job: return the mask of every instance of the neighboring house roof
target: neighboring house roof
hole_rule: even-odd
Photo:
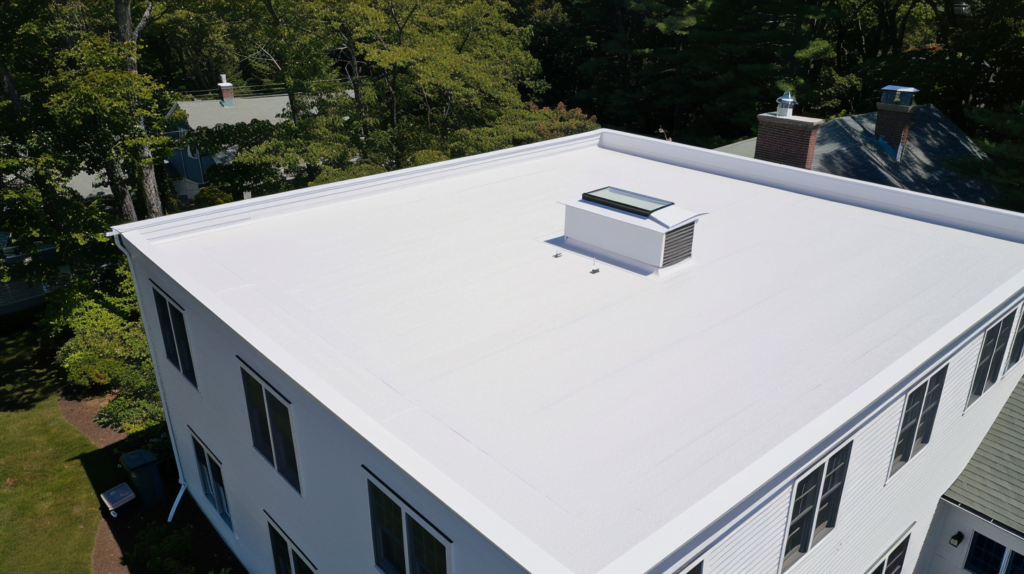
[[[219,100],[183,101],[176,102],[169,114],[179,108],[188,113],[188,126],[193,129],[202,127],[211,128],[219,124],[229,124],[248,123],[254,120],[264,120],[273,123],[279,123],[285,120],[281,116],[289,101],[287,95],[276,95],[256,97],[238,97],[234,99],[235,105],[231,107],[224,107]]]
[[[943,163],[950,159],[966,157],[985,157],[982,151],[958,128],[934,106],[926,105],[916,107],[902,159],[898,163],[874,138],[876,112],[836,118],[822,125],[818,133],[812,169],[849,178],[982,204],[991,203],[995,196],[994,190],[982,181],[959,174],[946,168]],[[756,143],[756,137],[721,147],[717,150],[753,159]]]
[[[945,497],[984,515],[1020,533],[1024,533],[1024,382],[1019,382],[974,455],[962,473],[946,493]]]
[[[96,185],[97,176],[81,171],[69,180],[67,185],[78,193],[84,198],[103,195],[110,195],[111,191],[109,187],[104,185],[100,187]]]
[[[273,363],[452,509],[532,572],[645,571],[829,438],[1021,288],[1024,265],[1024,215],[607,130],[596,132],[118,226],[127,249],[148,259]],[[609,185],[662,199],[702,216],[696,228],[692,259],[661,276],[636,273],[593,260],[568,250],[556,259],[555,246],[564,234],[565,200]],[[565,567],[537,565],[536,555],[549,556]]]

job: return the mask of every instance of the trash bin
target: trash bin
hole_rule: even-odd
[[[156,457],[147,450],[136,450],[122,455],[120,459],[122,467],[128,472],[130,482],[145,508],[151,508],[162,501],[164,494]]]

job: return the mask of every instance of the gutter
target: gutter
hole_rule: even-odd
[[[171,522],[182,497],[187,487],[182,471],[181,459],[172,428],[163,388],[162,379],[157,360],[152,361],[155,373],[166,423],[178,474],[178,481],[181,487],[170,512],[167,522]],[[109,232],[106,236],[113,236],[115,245],[126,255],[136,292],[136,298],[140,303],[140,316],[141,314],[141,299],[131,254],[123,244],[123,236],[116,232]],[[152,357],[156,356],[152,343],[153,339],[149,331],[147,322],[143,320],[143,326],[146,333],[148,346]]]

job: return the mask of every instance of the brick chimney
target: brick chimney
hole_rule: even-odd
[[[217,85],[220,89],[221,99],[221,105],[224,107],[234,107],[235,105],[233,90],[233,85],[228,82],[225,74],[221,74],[221,82]]]
[[[824,121],[820,119],[792,115],[796,101],[787,90],[783,96],[777,99],[778,106],[777,111],[758,115],[759,129],[755,150],[755,158],[776,163],[807,169],[811,169],[818,130]]]
[[[915,107],[913,103],[914,96],[919,90],[909,87],[891,85],[882,88],[880,101],[877,105],[877,115],[875,131],[876,140],[883,141],[892,149],[892,153],[896,161],[900,161],[908,136],[913,114]]]

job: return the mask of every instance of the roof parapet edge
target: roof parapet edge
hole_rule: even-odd
[[[1024,215],[1004,210],[921,193],[763,161],[711,150],[608,130],[602,132],[599,147],[606,149],[725,177],[776,188],[818,198],[1019,243],[1024,243]]]
[[[580,147],[597,146],[603,132],[610,131],[603,128],[584,133],[471,156],[348,180],[315,186],[161,217],[113,226],[108,236],[138,231],[148,235],[159,229],[171,231],[161,237],[198,231],[213,225],[221,226],[233,222],[275,216],[349,198],[357,195],[385,191],[382,187],[398,182],[412,180],[424,181],[449,174],[456,170],[462,173],[499,163],[520,161],[542,153],[563,153]]]

